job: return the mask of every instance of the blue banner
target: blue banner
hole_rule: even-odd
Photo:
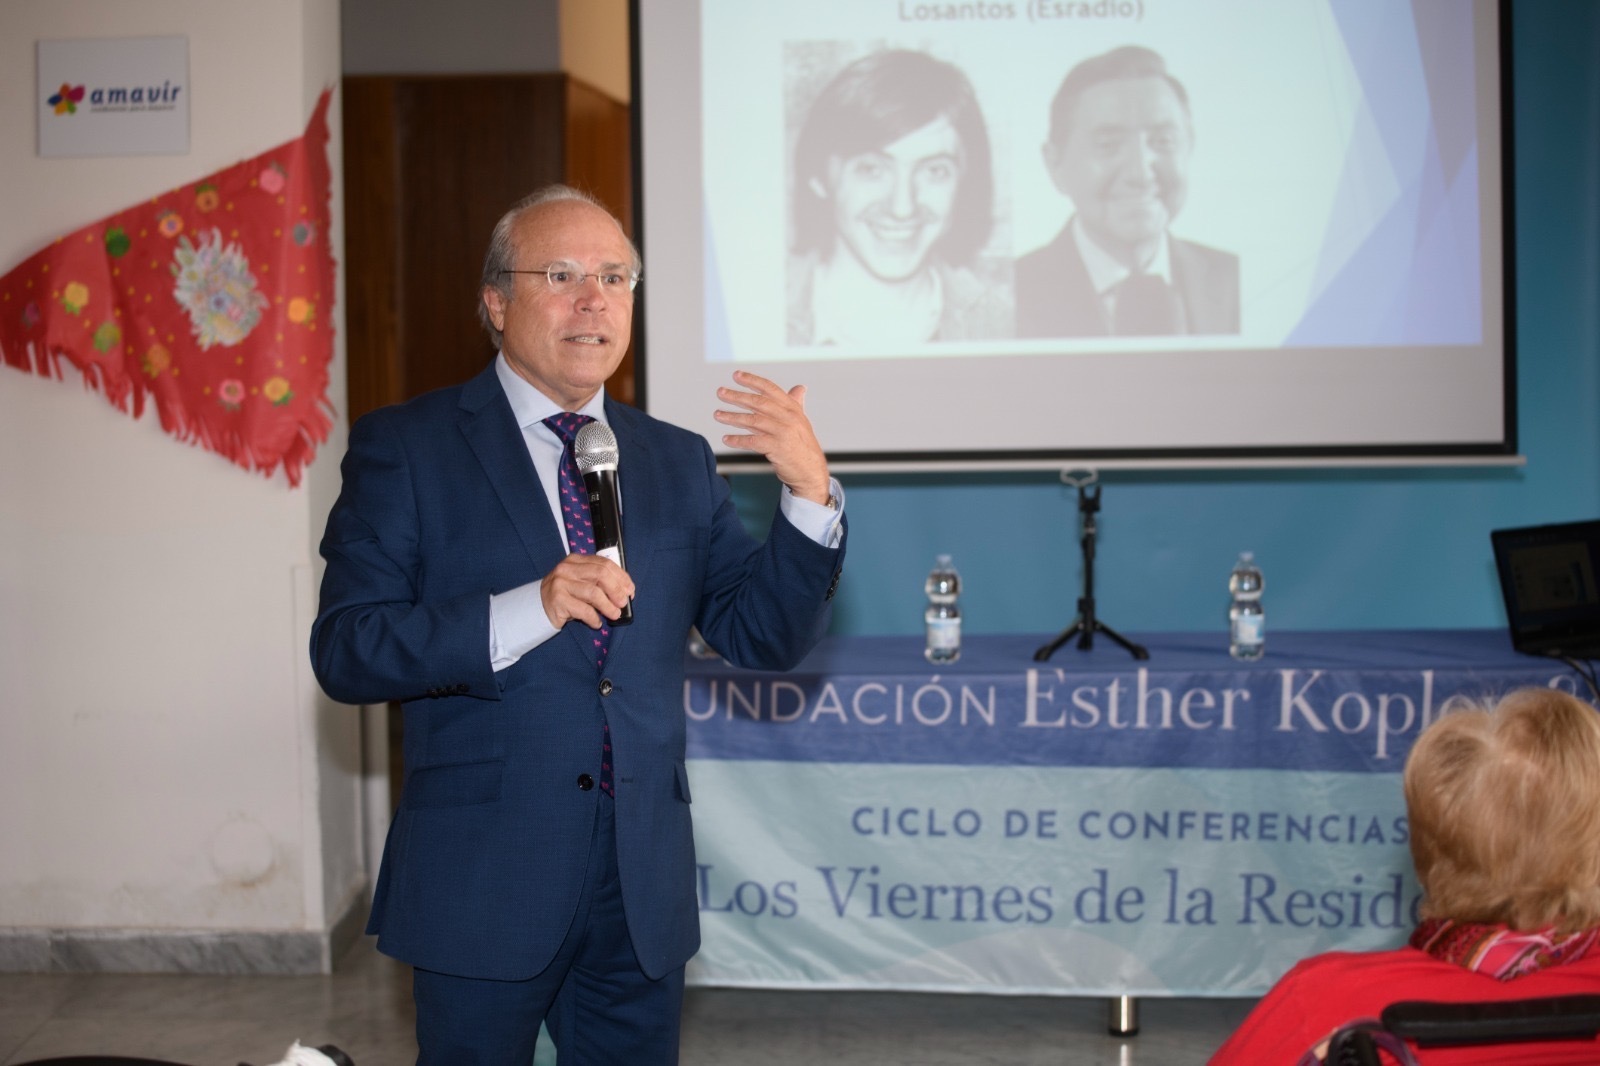
[[[1258,995],[1301,956],[1335,948],[1361,950],[1398,946],[1415,923],[1420,894],[1411,867],[1399,773],[1414,736],[1458,694],[1486,696],[1529,684],[1574,688],[1575,675],[1559,664],[1514,655],[1498,631],[1276,635],[1267,660],[1235,664],[1220,643],[1193,637],[1152,637],[1150,661],[1138,663],[1119,648],[1059,651],[1050,663],[1033,662],[1034,641],[1019,637],[969,638],[961,661],[932,669],[915,638],[832,639],[793,674],[744,673],[718,662],[694,661],[686,684],[704,946],[689,970],[696,983],[777,987],[890,988],[1030,994]]]

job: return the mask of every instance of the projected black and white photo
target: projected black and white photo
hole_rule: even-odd
[[[832,453],[871,462],[1046,464],[1057,458],[1384,456],[1502,454],[1514,434],[1514,339],[1507,273],[1500,13],[1495,0],[1166,0],[1110,5],[910,5],[890,0],[809,0],[804,4],[752,4],[744,0],[634,0],[638,7],[639,216],[651,289],[641,317],[642,395],[649,410],[704,433],[721,459],[737,465],[702,400],[737,366],[812,390],[808,414]],[[955,402],[961,430],[940,412]]]
[[[1129,44],[1078,62],[1065,76],[1051,103],[1049,129],[1040,154],[1054,186],[1073,203],[1074,215],[1049,243],[1022,256],[1016,263],[1017,333],[1024,337],[1131,336],[1238,333],[1240,326],[1239,257],[1178,236],[1171,230],[1185,206],[1196,137],[1188,93],[1157,52]]]
[[[995,229],[995,187],[990,140],[971,82],[957,66],[922,52],[903,49],[876,50],[843,66],[812,97],[809,81],[820,57],[846,50],[837,46],[790,46],[791,99],[804,114],[794,138],[791,195],[793,228],[788,266],[787,341],[794,345],[906,346],[938,341],[1010,337],[1014,331],[1009,262],[984,250]]]

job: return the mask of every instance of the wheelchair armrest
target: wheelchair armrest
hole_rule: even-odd
[[[1592,1039],[1600,1032],[1600,995],[1573,995],[1518,1000],[1454,1003],[1401,1000],[1381,1011],[1382,1027],[1423,1047],[1505,1042]]]

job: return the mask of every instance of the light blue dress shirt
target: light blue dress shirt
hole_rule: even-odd
[[[564,541],[565,537],[558,496],[558,474],[564,447],[560,438],[543,420],[564,410],[514,371],[501,353],[496,360],[495,369],[521,431],[531,460],[547,495],[547,502]],[[559,632],[545,613],[540,593],[541,582],[535,581],[490,597],[490,656],[493,670],[501,671]],[[783,514],[804,536],[830,549],[840,542],[844,495],[836,479],[829,480],[833,507],[794,496],[786,486],[782,489],[780,505]],[[579,412],[605,424],[603,388]]]

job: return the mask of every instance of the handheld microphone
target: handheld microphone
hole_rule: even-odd
[[[622,539],[620,489],[618,473],[618,447],[616,439],[609,427],[598,421],[592,421],[580,428],[574,439],[574,455],[586,489],[596,545],[596,554],[610,558],[626,571]],[[628,625],[633,621],[632,604],[630,600],[612,626]]]

